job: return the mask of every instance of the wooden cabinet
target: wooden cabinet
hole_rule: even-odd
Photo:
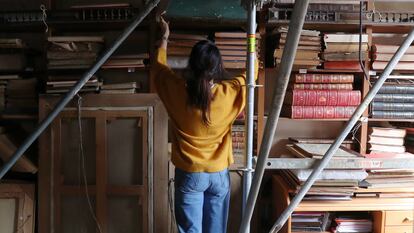
[[[127,232],[167,232],[170,224],[168,201],[168,167],[167,144],[167,114],[157,96],[153,94],[101,95],[87,95],[82,98],[80,111],[76,99],[60,113],[40,140],[39,197],[39,232],[100,232],[104,233]],[[60,98],[44,96],[40,100],[40,119],[43,119]]]

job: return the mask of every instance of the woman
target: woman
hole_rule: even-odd
[[[188,69],[190,75],[184,79],[175,74],[167,65],[166,53],[169,34],[169,26],[162,18],[160,24],[163,35],[155,56],[155,61],[152,67],[152,73],[156,89],[167,110],[172,122],[172,161],[176,167],[175,174],[175,214],[179,232],[210,233],[217,233],[226,232],[229,207],[230,191],[230,181],[228,167],[233,162],[231,128],[234,121],[244,108],[245,104],[245,73],[231,79],[226,79],[226,74],[219,50],[213,43],[206,40],[198,42],[192,49],[189,61]]]

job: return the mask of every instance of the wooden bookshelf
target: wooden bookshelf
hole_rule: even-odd
[[[414,207],[414,198],[353,198],[349,201],[302,201],[294,211],[326,211],[330,212],[343,211],[359,212],[360,211],[368,211],[371,213],[373,222],[373,233],[413,233],[411,222],[408,220],[412,219]],[[273,219],[276,220],[281,213],[287,206],[290,202],[289,193],[291,191],[281,176],[275,175],[272,178],[272,185],[273,193],[272,197],[273,209]],[[280,232],[283,233],[291,233],[291,219],[289,219]]]

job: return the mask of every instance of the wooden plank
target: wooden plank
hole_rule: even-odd
[[[51,217],[50,208],[50,188],[51,176],[50,172],[51,160],[52,162],[51,156],[53,149],[51,142],[52,133],[50,127],[40,136],[38,145],[39,149],[39,160],[38,181],[38,205],[42,208],[39,208],[38,215],[38,231],[47,233],[51,231],[50,226],[50,215]],[[47,100],[44,98],[39,98],[39,119],[40,121],[44,119],[50,110],[48,106]]]
[[[107,218],[108,214],[108,210],[107,204],[108,202],[106,189],[107,187],[107,163],[106,142],[107,144],[106,116],[105,111],[98,116],[95,121],[96,139],[96,177],[96,216],[102,232],[99,232],[99,229],[96,229],[97,233],[107,233],[107,225],[108,221]]]
[[[107,189],[107,194],[113,196],[145,196],[147,195],[147,191],[145,188],[145,186],[137,185],[129,186],[110,185]]]
[[[150,196],[149,197],[150,188],[154,194],[154,185],[151,183],[155,183],[155,179],[153,175],[152,181],[148,178],[152,175],[148,171],[150,165],[154,170],[155,161],[154,154],[151,155],[149,151],[149,143],[154,147],[154,142],[152,138],[149,138],[149,125],[154,123],[150,121],[149,115],[145,115],[147,116],[140,118],[140,125],[136,128],[142,131],[142,137],[141,142],[137,141],[138,145],[142,144],[141,155],[137,155],[138,159],[142,159],[143,168],[142,170],[143,184],[145,192],[146,192],[140,200],[140,204],[142,205],[143,217],[142,222],[143,232],[150,232],[149,228],[151,223],[149,223],[149,218],[152,217],[152,221],[155,221],[153,214],[149,208]],[[154,206],[156,202],[153,200],[151,204]],[[151,173],[155,176],[155,171]]]
[[[168,148],[167,149],[168,141],[168,116],[166,111],[162,103],[159,102],[154,105],[154,121],[153,125],[154,129],[154,137],[148,139],[153,142],[154,156],[154,203],[156,204],[156,208],[154,214],[154,232],[169,232],[169,223],[171,219],[169,215],[170,211],[168,203],[168,182],[168,160],[167,156]]]
[[[51,189],[52,193],[51,195],[53,199],[50,200],[53,207],[51,215],[54,217],[54,222],[52,218],[53,225],[55,230],[60,231],[64,231],[61,227],[61,215],[62,211],[61,206],[61,197],[59,191],[60,187],[62,184],[62,177],[61,170],[62,172],[61,159],[62,156],[61,151],[62,144],[61,139],[62,132],[61,129],[61,119],[59,116],[52,124],[53,135],[52,139],[52,143],[54,146],[54,153],[52,154],[51,173],[53,177],[51,181],[53,185]]]

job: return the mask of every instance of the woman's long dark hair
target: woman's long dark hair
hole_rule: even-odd
[[[209,124],[210,112],[210,104],[213,97],[211,91],[211,84],[213,80],[220,80],[227,79],[227,74],[223,66],[221,55],[219,50],[215,45],[215,44],[207,40],[201,40],[193,46],[189,60],[189,65],[190,75],[187,80],[187,84],[186,88],[188,96],[188,104],[202,110],[202,120],[207,125]]]

